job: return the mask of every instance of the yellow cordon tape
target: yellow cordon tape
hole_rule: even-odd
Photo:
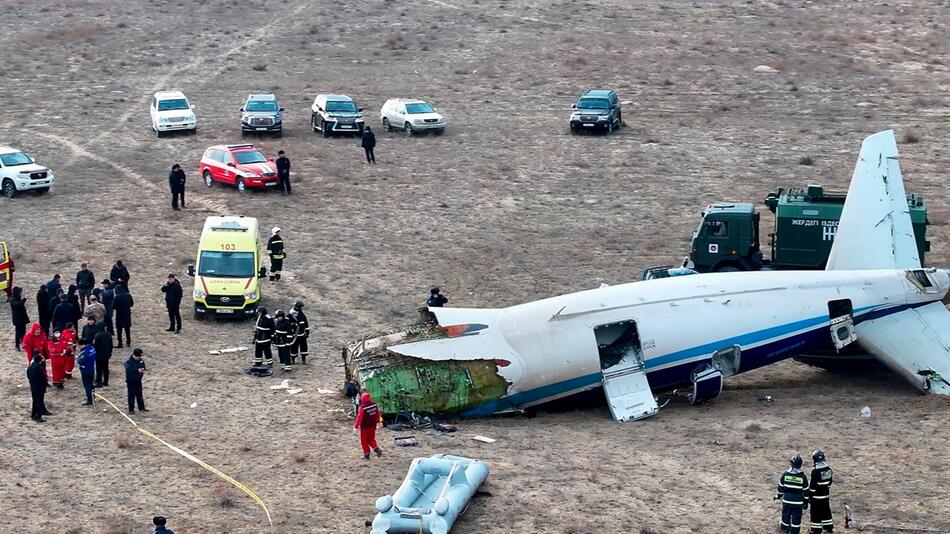
[[[132,419],[128,415],[124,413],[111,401],[97,392],[94,392],[95,396],[99,399],[107,403],[118,413],[124,417],[139,431],[146,436],[151,438],[159,442],[178,454],[206,469],[241,490],[257,503],[264,511],[270,527],[270,532],[274,533],[274,528],[271,516],[267,507],[263,500],[245,485],[191,454],[167,442],[148,430],[140,426]]]

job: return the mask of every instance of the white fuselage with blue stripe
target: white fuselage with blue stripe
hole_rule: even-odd
[[[812,348],[827,345],[831,338],[828,301],[851,299],[855,322],[894,313],[941,299],[947,293],[948,279],[946,271],[934,271],[939,292],[924,294],[907,279],[907,270],[871,270],[863,271],[773,271],[692,275],[610,286],[536,301],[498,310],[487,328],[472,338],[486,336],[483,357],[504,358],[512,363],[498,370],[511,384],[508,396],[466,413],[478,415],[526,407],[601,386],[603,376],[594,329],[599,325],[635,320],[645,369],[653,391],[689,383],[692,371],[711,359],[716,351],[738,345],[742,355],[738,372],[743,372],[785,359]]]

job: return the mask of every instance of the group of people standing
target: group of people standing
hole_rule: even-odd
[[[278,308],[273,316],[269,315],[266,307],[259,307],[252,341],[255,346],[255,352],[253,367],[258,369],[273,366],[273,357],[271,346],[277,348],[279,361],[282,369],[288,372],[293,370],[299,356],[301,363],[306,365],[309,353],[308,340],[310,333],[309,321],[303,311],[304,303],[298,300],[294,304],[289,314]]]
[[[121,260],[117,260],[110,271],[110,276],[97,284],[95,276],[86,263],[82,263],[73,283],[63,289],[62,275],[57,274],[48,282],[41,285],[36,295],[37,322],[33,322],[27,331],[30,320],[27,303],[21,287],[14,287],[10,301],[12,321],[15,328],[15,349],[24,351],[29,366],[27,372],[33,398],[32,420],[42,422],[45,415],[51,415],[45,407],[45,393],[48,387],[64,388],[66,382],[72,379],[77,364],[85,393],[85,405],[93,404],[93,388],[109,386],[109,364],[114,348],[123,348],[123,332],[127,344],[131,346],[132,309],[134,302],[128,288],[130,273]],[[126,365],[130,401],[138,400],[140,409],[145,408],[141,398],[141,377],[144,372],[144,362],[140,367],[133,362],[141,360],[142,350],[135,348]],[[130,365],[136,369],[130,378]],[[118,345],[114,344],[113,335],[117,336]],[[46,365],[49,361],[49,375]]]
[[[782,502],[782,512],[780,522],[780,531],[789,534],[800,534],[803,511],[811,506],[810,523],[810,534],[819,534],[823,531],[832,532],[834,528],[830,502],[830,487],[833,481],[833,473],[828,464],[824,453],[819,449],[812,453],[813,466],[810,479],[802,471],[803,461],[800,455],[793,456],[790,460],[790,466],[780,477],[775,499]]]

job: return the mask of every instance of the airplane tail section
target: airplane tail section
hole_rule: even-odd
[[[869,136],[863,141],[828,261],[826,270],[895,269],[921,267],[898,159],[897,147],[893,130],[888,130]]]

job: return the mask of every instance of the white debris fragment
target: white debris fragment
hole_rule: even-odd
[[[871,102],[863,101],[858,103],[854,105],[856,105],[856,107],[873,107],[875,104]]]
[[[318,388],[318,392],[322,394],[332,394],[337,393],[334,391],[329,389],[323,388]]]
[[[278,385],[270,386],[270,389],[276,390],[281,389],[289,389],[289,379],[285,379]]]
[[[485,443],[493,443],[496,441],[495,439],[479,435],[477,435],[472,437],[473,440]]]
[[[780,72],[774,68],[767,65],[759,65],[755,67],[752,71],[762,73],[775,73]]]
[[[294,395],[304,390],[301,388],[293,388],[287,390],[288,394],[293,395]]]
[[[238,347],[231,347],[219,349],[209,350],[209,354],[218,355],[227,353],[231,353],[248,350],[248,347],[242,346]]]
[[[194,402],[190,404],[190,408],[196,408],[198,404],[197,402]]]
[[[866,406],[862,408],[860,412],[860,416],[863,418],[870,418],[871,416],[871,409],[867,406]]]

